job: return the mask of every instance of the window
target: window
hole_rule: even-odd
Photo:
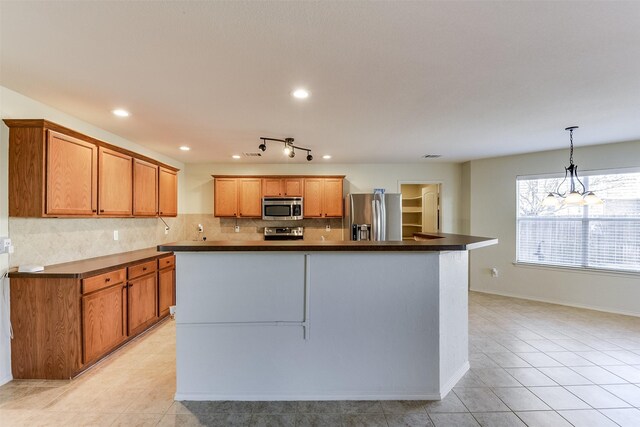
[[[548,207],[542,205],[543,198],[551,191],[555,191],[565,176],[525,177],[517,177],[517,262],[570,267],[578,267],[635,272],[640,272],[640,170],[622,170],[594,171],[580,177],[582,181],[588,189],[596,193],[605,203],[597,205]]]

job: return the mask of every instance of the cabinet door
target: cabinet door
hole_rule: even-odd
[[[288,178],[283,180],[284,195],[290,197],[303,197],[303,178]]]
[[[282,180],[279,178],[262,178],[262,193],[263,197],[275,197],[282,196],[282,187],[281,189]]]
[[[126,333],[124,322],[124,305],[123,292],[124,284],[121,283],[82,297],[82,307],[83,345],[84,349],[83,362],[87,363],[101,356],[124,340]]]
[[[91,216],[96,214],[97,208],[97,146],[53,131],[48,131],[47,143],[46,196],[46,215],[74,215]]]
[[[159,170],[159,215],[164,216],[177,216],[177,173],[174,171],[160,167]]]
[[[158,187],[157,183],[158,177],[158,166],[134,158],[134,170],[133,179],[134,183],[133,190],[133,214],[136,216],[156,216],[158,211]]]
[[[322,217],[323,215],[322,205],[323,191],[323,185],[324,183],[322,178],[308,178],[304,180],[304,209],[303,213],[305,218]]]
[[[324,181],[324,217],[343,217],[343,180],[339,178],[326,178]]]
[[[239,180],[239,217],[262,217],[261,209],[262,211],[261,196],[261,179],[257,178],[247,178]]]
[[[128,335],[133,335],[144,329],[157,318],[157,274],[155,273],[128,282]]]
[[[169,313],[169,307],[175,304],[175,269],[172,268],[168,269],[160,270],[158,274],[158,311],[159,317],[163,317]]]
[[[132,157],[126,155],[115,151],[100,147],[99,150],[99,179],[98,183],[99,201],[99,215],[109,215],[128,216],[132,214],[132,193],[133,189],[132,180]]]
[[[216,178],[214,182],[214,216],[221,217],[233,217],[237,216],[238,194],[238,183],[236,178]]]

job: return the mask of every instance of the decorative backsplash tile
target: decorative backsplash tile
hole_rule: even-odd
[[[342,219],[308,219],[300,221],[265,221],[258,219],[249,219],[217,218],[210,214],[182,214],[175,218],[163,218],[171,228],[166,236],[164,223],[159,218],[113,218],[85,219],[63,218],[9,218],[9,233],[16,251],[10,256],[10,266],[14,267],[23,264],[50,265],[152,247],[162,243],[184,240],[200,240],[204,235],[208,241],[223,240],[262,240],[264,226],[305,226],[305,240],[343,240]],[[113,230],[118,230],[119,240],[113,241]],[[201,235],[197,230],[198,224],[202,224],[205,230]],[[235,225],[240,225],[239,233],[234,232]],[[326,231],[326,225],[330,225],[330,231]]]
[[[49,265],[152,247],[160,243],[182,240],[185,233],[182,218],[165,218],[170,227],[169,234],[164,234],[164,225],[159,218],[111,218],[89,219],[59,218],[9,218],[9,233],[16,251],[10,256],[10,266],[17,266],[21,264],[34,264]],[[119,240],[113,241],[113,230],[118,230]]]

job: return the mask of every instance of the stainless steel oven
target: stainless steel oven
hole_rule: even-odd
[[[303,220],[303,197],[264,197],[262,200],[262,220]]]

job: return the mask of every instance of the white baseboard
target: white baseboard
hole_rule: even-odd
[[[445,384],[441,387],[439,400],[444,399],[446,396],[452,389],[462,378],[470,368],[470,364],[468,360]]]
[[[197,393],[181,393],[177,392],[173,399],[177,401],[274,401],[322,401],[345,400],[441,400],[440,393],[412,394],[354,394],[342,395],[338,394],[334,395],[246,395],[228,395]]]
[[[516,298],[548,303],[565,306],[586,309],[609,313],[625,315],[629,316],[640,317],[640,312],[625,311],[611,308],[588,305],[568,302],[554,300],[516,293],[499,291],[487,290],[470,289],[470,291],[476,292]]]
[[[13,378],[11,374],[8,375],[0,379],[0,386],[1,386],[11,381],[12,381]]]

